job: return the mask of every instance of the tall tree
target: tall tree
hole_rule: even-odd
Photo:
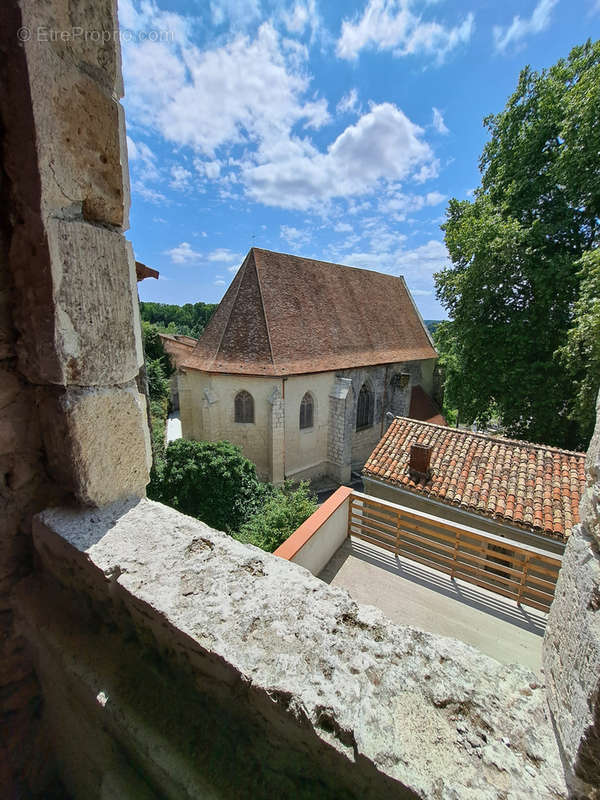
[[[503,111],[483,120],[491,136],[479,161],[483,179],[473,202],[451,199],[443,228],[452,266],[436,274],[436,291],[452,320],[444,324],[438,338],[446,366],[449,391],[463,418],[485,422],[496,411],[511,435],[566,447],[585,446],[586,427],[572,414],[573,380],[557,351],[565,344],[582,278],[580,258],[598,245],[600,206],[600,42],[587,42],[548,70],[538,73],[527,67],[521,73],[517,88]]]

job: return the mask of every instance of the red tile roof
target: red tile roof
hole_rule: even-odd
[[[418,384],[412,387],[410,403],[409,416],[412,419],[424,421],[440,425],[446,426],[447,423],[439,408],[431,396],[425,392],[421,385]]]
[[[370,456],[363,470],[365,475],[454,506],[513,524],[558,539],[566,539],[577,522],[579,501],[585,487],[585,454],[526,442],[439,426],[398,416],[393,422]],[[420,478],[408,469],[410,448],[413,443],[430,444],[432,448],[429,477]]]
[[[136,277],[138,282],[147,278],[151,278],[158,279],[159,275],[158,271],[147,266],[141,262],[137,261],[135,262],[136,272]]]
[[[177,369],[185,359],[186,360],[192,352],[198,340],[192,337],[181,335],[161,334],[160,335],[165,350],[171,357],[172,362]]]
[[[195,350],[183,366],[203,371],[275,376],[318,372],[437,357],[428,332],[401,277],[252,248],[203,333]]]

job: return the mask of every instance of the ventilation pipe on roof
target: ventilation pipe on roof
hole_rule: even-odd
[[[421,476],[428,476],[430,472],[430,463],[432,451],[432,445],[413,443],[410,448],[409,470],[418,474]]]

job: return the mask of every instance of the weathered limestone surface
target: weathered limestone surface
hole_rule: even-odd
[[[346,592],[325,585],[302,568],[240,543],[164,506],[145,500],[88,512],[49,509],[35,523],[34,542],[45,571],[70,592],[91,598],[97,624],[71,625],[72,636],[87,636],[85,648],[52,630],[57,617],[38,611],[35,627],[38,643],[39,670],[45,685],[53,669],[65,670],[82,701],[90,704],[157,793],[176,798],[204,796],[207,781],[214,797],[242,796],[347,797],[412,797],[463,800],[566,797],[559,755],[546,709],[544,688],[526,668],[503,666],[462,643],[392,624],[377,609],[357,606]],[[149,708],[139,671],[133,681],[127,639],[163,679],[150,685],[152,699]],[[108,651],[102,637],[116,627],[129,635]],[[205,724],[185,725],[186,710],[203,716]],[[84,653],[98,654],[91,665],[76,663]],[[61,709],[48,707],[48,715],[60,721]],[[64,770],[78,786],[76,766]],[[37,594],[31,586],[23,594],[31,600]],[[70,601],[65,604],[71,609],[86,605]]]
[[[128,228],[129,190],[127,151],[121,146],[124,129],[124,114],[116,95],[121,94],[120,77],[120,45],[116,26],[115,3],[106,0],[69,3],[59,0],[40,2],[22,1],[23,26],[30,31],[30,38],[24,45],[28,64],[38,159],[41,179],[42,218],[60,208],[76,205],[82,207],[86,219],[105,222],[124,229]],[[103,30],[109,35],[102,42]],[[65,38],[60,38],[61,30],[66,32]]]
[[[69,389],[43,401],[41,405],[44,439],[51,469],[83,504],[100,506],[120,498],[144,495],[151,464],[151,444],[146,419],[146,401],[133,382],[129,386],[105,388]]]
[[[137,304],[135,262],[131,245],[121,234],[82,221],[51,218],[46,222],[55,289],[55,348],[63,373],[57,382],[67,385],[107,385],[126,382],[135,378],[143,362]]]
[[[580,504],[580,525],[576,526],[567,545],[544,640],[544,667],[547,678],[549,703],[561,748],[567,777],[574,798],[600,798],[600,506],[600,412],[586,462],[587,488]]]

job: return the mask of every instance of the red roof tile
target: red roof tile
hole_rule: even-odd
[[[177,369],[185,359],[186,360],[192,352],[198,340],[192,337],[181,335],[161,334],[160,335],[165,350],[171,357],[172,362]]]
[[[276,376],[328,371],[372,365],[433,358],[437,357],[428,332],[401,277],[252,248],[203,333],[194,351],[183,366],[204,371]]]
[[[398,416],[393,422],[368,459],[363,471],[366,475],[472,512],[512,523],[529,530],[563,540],[569,536],[572,528],[578,521],[578,505],[585,486],[585,454],[562,450],[542,445],[456,429]],[[408,470],[410,448],[413,443],[430,444],[432,448],[429,477],[420,478]]]

